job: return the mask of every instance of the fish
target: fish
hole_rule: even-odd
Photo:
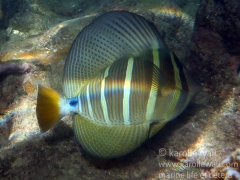
[[[64,68],[62,78],[62,83],[63,95],[49,87],[39,84],[38,87],[36,111],[37,119],[41,132],[45,132],[52,128],[64,116],[70,113],[72,114],[72,127],[77,144],[88,153],[95,157],[106,158],[116,158],[127,154],[140,147],[142,143],[153,136],[169,121],[177,117],[187,106],[195,94],[201,90],[201,84],[192,78],[183,64],[177,57],[168,47],[164,41],[155,25],[141,16],[124,10],[108,12],[96,18],[79,33],[73,42],[67,57]]]

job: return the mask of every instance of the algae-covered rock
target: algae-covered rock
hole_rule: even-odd
[[[80,13],[87,9],[89,5],[94,4],[99,1],[94,0],[90,1],[84,0],[77,0],[79,1],[73,0],[64,1],[54,0],[50,1],[46,0],[42,0],[38,2],[40,3],[50,10],[59,15],[66,16],[75,16]]]
[[[240,166],[239,168],[240,160],[240,149],[237,149],[232,153],[224,158],[217,166],[212,169],[211,170],[212,176],[214,180],[229,180],[240,179]]]
[[[55,18],[50,18],[47,16],[41,14],[37,14],[33,12],[19,12],[21,13],[17,13],[14,17],[10,19],[8,28],[7,29],[8,34],[11,38],[22,37],[27,37],[40,34],[45,31],[51,28],[53,25],[58,24],[63,21],[63,18],[53,17]]]
[[[240,50],[240,30],[239,32],[240,26],[240,5],[238,0],[221,0],[215,1],[211,0],[209,1],[203,1],[201,7],[198,12],[197,15],[197,22],[200,26],[205,28],[209,28],[220,35],[222,39],[223,45],[227,48],[227,52],[235,54],[239,54]]]

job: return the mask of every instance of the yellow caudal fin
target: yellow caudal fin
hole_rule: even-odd
[[[37,101],[36,112],[39,126],[41,130],[41,132],[45,132],[51,128],[53,126],[59,121],[61,117],[60,110],[60,95],[54,90],[48,87],[42,86],[43,85],[38,85],[38,92]]]

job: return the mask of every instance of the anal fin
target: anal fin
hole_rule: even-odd
[[[159,130],[163,128],[163,126],[168,122],[166,121],[162,121],[160,122],[156,122],[155,124],[155,122],[151,124],[149,129],[149,133],[148,137],[150,138],[156,134],[158,131],[159,133]]]

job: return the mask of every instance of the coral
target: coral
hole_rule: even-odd
[[[0,64],[0,83],[4,78],[5,80],[5,77],[11,74],[14,75],[19,75],[29,71],[30,69],[30,67],[28,63],[24,63],[21,65],[14,63],[3,63],[5,64]]]
[[[230,155],[226,157],[225,158],[218,166],[212,169],[211,170],[212,176],[214,180],[231,180],[240,179],[240,148],[239,148]]]

